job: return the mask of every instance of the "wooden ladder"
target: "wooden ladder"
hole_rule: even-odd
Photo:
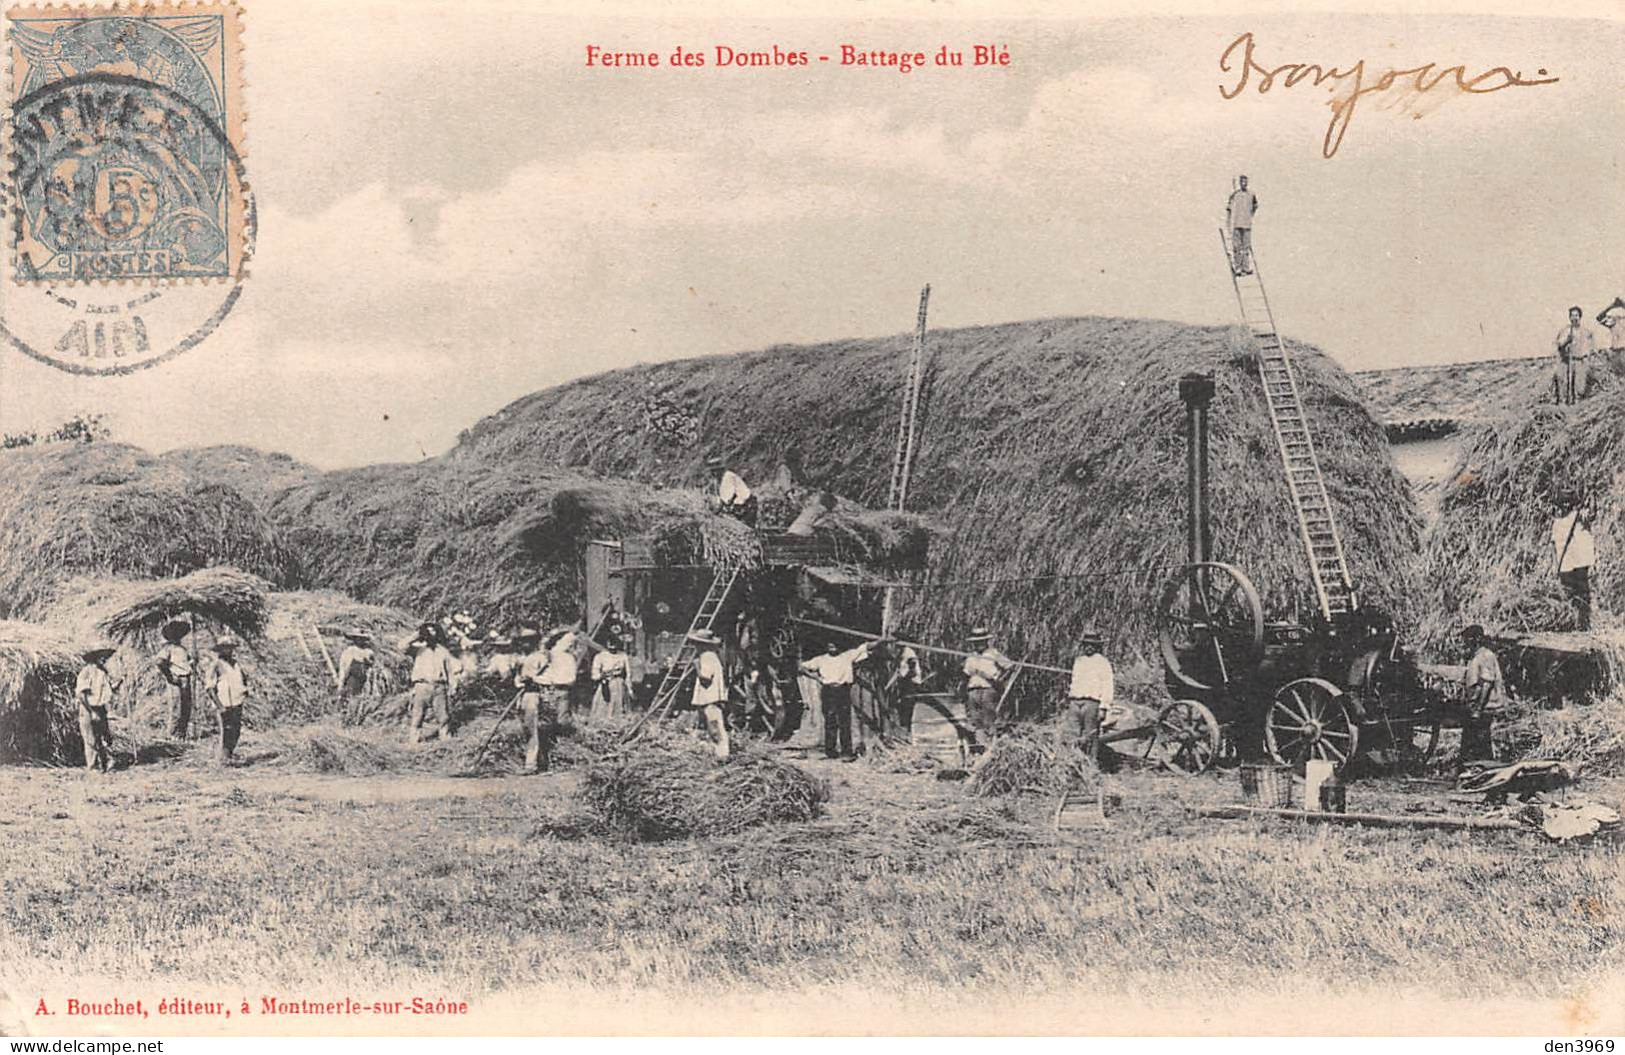
[[[1289,353],[1275,323],[1257,262],[1256,250],[1250,253],[1250,273],[1238,275],[1225,232],[1221,227],[1220,236],[1242,316],[1255,351],[1273,427],[1312,574],[1322,617],[1329,621],[1358,607],[1342,544]]]
[[[927,310],[931,286],[925,285],[920,296],[916,332],[909,371],[903,391],[900,425],[895,448],[888,502],[888,509],[901,511],[906,501],[914,457],[917,434],[919,403],[925,369],[925,346]]]
[[[702,629],[714,631],[717,619],[741,573],[737,567],[719,567],[687,630],[681,647],[672,664],[665,672],[649,708],[628,733],[628,739],[636,735],[649,720],[659,721],[672,709],[680,690],[695,666],[700,650],[693,638],[694,633]]]

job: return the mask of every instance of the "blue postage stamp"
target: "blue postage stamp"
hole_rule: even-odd
[[[12,212],[14,270],[17,281],[55,283],[236,278],[242,265],[245,186],[241,166],[242,105],[238,13],[233,5],[150,5],[128,11],[97,7],[22,7],[9,10],[10,109],[8,198]]]

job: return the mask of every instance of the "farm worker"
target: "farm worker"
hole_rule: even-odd
[[[925,676],[923,666],[916,650],[903,644],[898,651],[896,664],[888,680],[886,688],[893,703],[898,727],[907,730],[910,726],[912,714],[912,704],[908,698],[925,691]]]
[[[194,703],[195,672],[192,653],[181,643],[191,631],[191,625],[183,620],[171,620],[161,628],[160,633],[166,643],[156,656],[156,665],[169,687],[170,725],[171,735],[176,738],[186,738],[189,734]]]
[[[714,632],[703,628],[693,632],[689,639],[697,644],[700,650],[694,664],[695,682],[691,704],[702,716],[719,760],[728,759],[730,752],[730,740],[724,716],[724,707],[728,698],[728,688],[724,669],[718,650],[722,643]]]
[[[1585,396],[1588,378],[1587,361],[1595,346],[1595,335],[1583,322],[1583,310],[1574,305],[1568,312],[1568,324],[1559,331],[1554,341],[1557,357],[1554,387],[1555,401],[1561,404],[1572,404]]]
[[[962,669],[968,716],[973,727],[986,742],[990,742],[994,734],[999,700],[996,686],[1016,664],[992,644],[992,635],[985,627],[975,627],[966,640],[973,653],[964,660]]]
[[[1614,301],[1596,316],[1597,322],[1610,331],[1610,351],[1615,352],[1625,351],[1625,298],[1616,297]],[[1616,362],[1615,367],[1622,365]]]
[[[557,627],[545,639],[551,656],[545,681],[557,691],[556,707],[560,715],[572,715],[585,708],[577,707],[578,681],[580,670],[576,651],[579,641],[577,634],[570,627]]]
[[[213,646],[217,656],[211,673],[213,693],[218,707],[219,727],[218,762],[224,766],[232,760],[240,737],[243,707],[248,690],[248,678],[235,657],[237,640],[228,634],[217,640]]]
[[[1463,761],[1494,758],[1491,734],[1492,716],[1504,710],[1506,703],[1504,678],[1497,654],[1486,644],[1484,628],[1474,623],[1462,630],[1462,638],[1469,657],[1463,676],[1463,697],[1468,717],[1464,726],[1461,756]]]
[[[337,682],[339,692],[342,697],[353,697],[363,695],[367,690],[369,677],[376,658],[371,646],[371,637],[366,631],[359,628],[353,628],[343,634],[348,643],[342,652],[338,663]]]
[[[513,643],[521,654],[514,680],[519,692],[519,712],[527,737],[525,768],[532,773],[549,769],[561,699],[559,687],[548,680],[548,671],[554,660],[553,654],[541,646],[541,634],[537,628],[522,625],[514,634]]]
[[[449,702],[449,690],[453,676],[453,659],[445,644],[444,633],[438,623],[426,622],[420,626],[418,633],[402,644],[402,651],[412,657],[409,743],[419,743],[422,738],[422,726],[426,710],[432,703],[439,726],[438,734],[439,739],[450,739],[452,735]]]
[[[1595,542],[1590,529],[1591,511],[1583,501],[1569,503],[1571,511],[1554,519],[1552,533],[1556,569],[1560,583],[1575,612],[1577,629],[1584,631],[1591,627],[1590,573],[1595,560]]]
[[[705,464],[717,487],[716,500],[721,511],[754,526],[757,518],[757,499],[751,490],[738,475],[726,467],[722,459],[717,456],[709,456]]]
[[[78,673],[75,684],[75,698],[78,705],[78,722],[84,748],[86,768],[107,772],[110,767],[111,736],[108,713],[117,685],[105,663],[117,651],[109,646],[86,650],[83,654],[86,663]]]
[[[836,642],[829,641],[824,654],[802,662],[799,667],[802,672],[816,679],[820,687],[824,729],[824,753],[829,759],[840,757],[851,762],[857,757],[852,744],[852,694],[856,664],[868,658],[870,646],[868,642],[843,653]]]
[[[1114,673],[1110,662],[1102,653],[1104,638],[1098,631],[1091,628],[1084,631],[1080,639],[1080,654],[1073,663],[1066,711],[1063,718],[1063,730],[1068,740],[1080,744],[1101,769],[1116,768],[1117,753],[1103,749],[1100,739],[1102,731],[1109,726],[1114,705]]]
[[[1252,273],[1250,260],[1251,240],[1251,231],[1254,215],[1259,206],[1257,196],[1248,189],[1248,176],[1240,175],[1237,180],[1237,187],[1227,201],[1227,224],[1231,233],[1233,268],[1238,276]]]
[[[591,668],[591,677],[595,688],[590,716],[595,721],[606,721],[620,718],[625,714],[630,674],[630,661],[618,636],[612,634],[606,638],[605,648],[594,657]]]

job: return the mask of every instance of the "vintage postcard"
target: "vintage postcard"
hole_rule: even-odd
[[[1597,1036],[1624,1031],[1625,785],[1625,197],[1625,21],[1603,4],[1553,14],[1501,4],[1330,13],[1320,6],[609,4],[417,0],[6,4],[0,306],[0,1032],[15,1036],[186,1037],[524,1034]]]

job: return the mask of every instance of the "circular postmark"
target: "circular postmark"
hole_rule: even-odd
[[[125,74],[91,73],[51,82],[27,93],[12,106],[11,173],[4,190],[13,228],[15,280],[0,298],[0,339],[31,358],[78,375],[119,375],[156,365],[196,346],[214,331],[240,298],[257,231],[257,216],[241,158],[214,109],[165,84]]]

